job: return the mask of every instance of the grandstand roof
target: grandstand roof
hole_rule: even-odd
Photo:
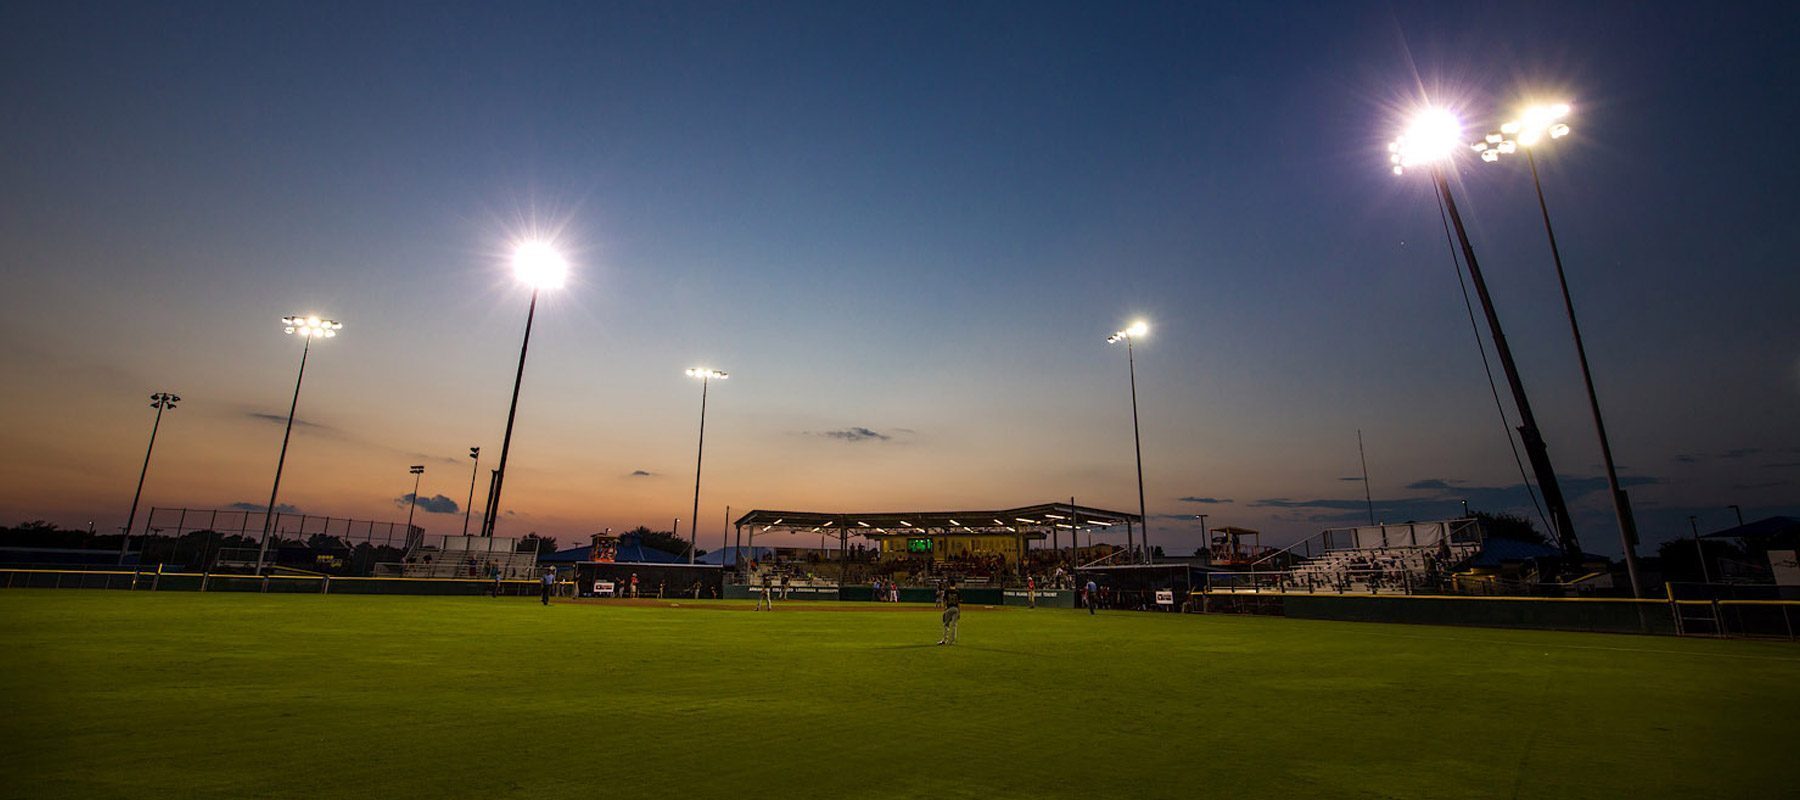
[[[1137,514],[1065,503],[1046,503],[1030,506],[988,510],[875,512],[863,513],[773,510],[752,510],[733,522],[738,526],[806,532],[844,531],[873,538],[926,531],[983,533],[1016,532],[1057,528],[1100,532],[1127,525],[1141,526],[1143,520]]]
[[[1701,538],[1725,538],[1760,539],[1800,535],[1800,518],[1781,516],[1775,516],[1705,535]]]

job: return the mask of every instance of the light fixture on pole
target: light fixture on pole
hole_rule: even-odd
[[[1461,121],[1445,109],[1428,108],[1419,113],[1401,136],[1388,146],[1393,173],[1400,176],[1410,169],[1423,166],[1429,171],[1460,245],[1461,254],[1479,299],[1520,417],[1519,434],[1548,509],[1558,542],[1565,555],[1571,559],[1580,557],[1579,545],[1565,501],[1492,300],[1445,175],[1444,165],[1468,145],[1463,139]]]
[[[1534,148],[1545,141],[1563,138],[1570,133],[1570,126],[1564,120],[1572,111],[1567,103],[1531,106],[1523,110],[1517,119],[1503,124],[1500,132],[1487,134],[1483,140],[1470,145],[1486,163],[1497,163],[1503,155],[1515,154],[1522,149],[1526,155],[1556,271],[1600,447],[1629,579],[1634,597],[1642,597],[1636,551],[1637,531],[1627,492],[1621,487],[1564,269],[1535,161]]]
[[[128,552],[130,534],[135,522],[135,514],[140,500],[163,411],[174,409],[181,398],[171,393],[159,392],[151,395],[152,402],[151,406],[157,410],[153,423],[153,427],[140,477],[123,532],[118,564],[123,564]]]
[[[690,564],[694,563],[697,535],[698,506],[700,499],[701,471],[703,462],[704,444],[705,415],[707,400],[707,392],[711,378],[724,380],[729,377],[728,373],[708,368],[696,367],[685,370],[687,376],[701,379],[703,388],[700,415],[699,440],[696,463],[696,480],[694,494],[693,512],[690,521],[690,539],[689,560]]]
[[[500,500],[508,462],[511,437],[515,421],[520,389],[539,292],[546,288],[560,288],[564,283],[568,269],[567,261],[547,242],[531,241],[521,244],[514,252],[513,265],[516,277],[521,282],[531,287],[531,295],[524,335],[518,362],[499,463],[488,500],[481,533],[485,536],[493,536],[500,511]]]
[[[410,496],[409,511],[407,526],[407,535],[409,542],[413,535],[413,521],[417,503],[419,486],[425,467],[421,465],[411,465],[408,472],[415,476],[415,487]]]
[[[1140,501],[1140,539],[1142,543],[1145,561],[1150,559],[1150,551],[1148,543],[1148,522],[1144,493],[1138,408],[1135,384],[1135,362],[1133,350],[1134,339],[1144,336],[1148,330],[1147,322],[1139,320],[1122,330],[1116,332],[1107,338],[1108,344],[1124,341],[1127,345],[1133,416],[1134,448],[1136,460],[1138,492]],[[1131,550],[1130,531],[1128,526],[1128,554]]]
[[[461,534],[466,537],[472,510],[472,501],[479,470],[479,447],[469,447],[469,456],[472,460],[471,480],[468,498],[465,508],[465,519]]]
[[[343,327],[342,323],[312,315],[304,316],[282,317],[284,334],[300,336],[303,340],[303,351],[287,421],[270,498],[265,510],[265,517],[256,566],[257,573],[261,574],[265,561],[269,538],[275,526],[278,494],[284,464],[311,343],[315,339],[334,338]]]

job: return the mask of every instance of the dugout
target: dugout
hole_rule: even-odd
[[[1207,586],[1207,575],[1218,570],[1191,563],[1096,565],[1076,568],[1076,585],[1081,588],[1091,579],[1101,591],[1103,607],[1141,610],[1181,611],[1192,593]]]
[[[723,568],[718,565],[675,563],[647,563],[582,561],[569,565],[560,565],[559,573],[573,567],[579,597],[596,597],[596,582],[612,582],[616,587],[614,596],[621,596],[628,591],[630,577],[635,573],[639,580],[639,597],[657,598],[659,585],[664,589],[662,596],[669,599],[694,598],[694,586],[699,585],[700,599],[723,597]]]

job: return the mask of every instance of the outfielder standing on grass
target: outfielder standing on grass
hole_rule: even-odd
[[[954,645],[957,639],[958,625],[960,618],[960,594],[953,579],[945,585],[942,596],[945,609],[942,616],[944,634],[937,645]]]
[[[543,605],[549,605],[550,597],[556,581],[555,567],[552,567],[545,570],[541,577],[541,601]]]

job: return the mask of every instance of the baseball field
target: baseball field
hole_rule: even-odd
[[[928,607],[793,603],[773,613],[752,613],[745,602],[566,602],[544,607],[535,599],[12,590],[0,592],[0,792],[9,797],[357,798],[756,797],[787,798],[1662,798],[1795,796],[1793,724],[1800,718],[1800,646],[1788,643],[1323,622],[1270,618],[967,608],[958,645],[940,647],[937,613]]]

